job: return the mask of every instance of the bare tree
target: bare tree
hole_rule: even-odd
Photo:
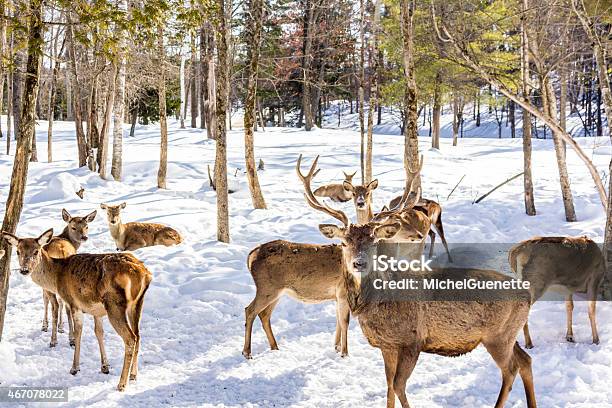
[[[523,144],[523,164],[524,170],[523,174],[524,188],[524,196],[525,210],[527,215],[532,216],[536,216],[531,168],[531,154],[532,150],[531,137],[531,116],[528,110],[522,108],[523,116],[522,132]],[[529,69],[529,42],[526,19],[527,17],[526,13],[529,8],[528,0],[522,0],[521,29],[521,81],[522,85],[521,92],[521,96],[525,101],[529,101],[529,84],[530,80]]]
[[[115,181],[120,181],[122,177],[122,156],[123,126],[125,110],[126,78],[126,55],[127,39],[124,29],[119,28],[117,49],[118,47],[118,54],[116,58],[118,62],[117,73],[115,84],[115,98],[113,108],[113,147],[111,174]],[[117,0],[118,8],[126,19],[128,11],[127,0]]]
[[[309,73],[312,61],[312,54],[313,32],[315,29],[316,15],[315,10],[317,7],[316,0],[306,0],[303,21],[303,31],[304,35],[303,50],[302,73],[303,77],[302,94],[302,108],[304,119],[304,126],[306,131],[310,131],[314,125],[314,121],[311,103],[311,86]]]
[[[255,163],[254,144],[254,132],[257,86],[258,68],[263,16],[263,0],[251,0],[247,2],[246,19],[246,28],[250,34],[247,44],[247,60],[246,73],[247,85],[246,83],[247,93],[245,103],[244,121],[245,137],[245,157],[247,176],[253,204],[254,208],[259,209],[265,209],[266,205],[259,182]]]
[[[20,136],[17,141],[17,149],[15,155],[10,187],[2,227],[2,231],[14,234],[21,214],[27,179],[32,138],[35,130],[35,111],[38,94],[40,70],[40,59],[43,54],[43,0],[30,0],[29,6],[26,73],[24,83],[23,101],[20,114],[21,118],[19,132]],[[0,243],[0,248],[6,250],[6,254],[0,261],[0,341],[2,336],[9,284],[11,251],[3,239]]]
[[[159,68],[158,81],[159,112],[160,124],[160,133],[161,137],[160,146],[160,161],[157,179],[157,188],[166,189],[167,167],[168,133],[167,127],[166,102],[165,66],[164,28],[163,23],[160,22],[157,29],[158,33],[157,43],[158,47],[157,52]]]

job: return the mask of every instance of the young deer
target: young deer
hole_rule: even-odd
[[[131,251],[145,247],[159,245],[170,246],[182,243],[182,237],[175,229],[161,224],[153,223],[147,223],[133,222],[122,224],[120,214],[122,209],[126,207],[126,202],[115,206],[104,204],[99,206],[106,211],[111,235],[116,244],[117,251]]]
[[[369,222],[372,218],[374,216],[372,208],[372,193],[378,186],[378,180],[376,179],[370,182],[366,185],[359,185],[355,186],[349,181],[344,181],[343,185],[344,189],[350,193],[350,195],[354,202],[355,206],[357,221],[358,223],[363,224]]]
[[[522,242],[512,247],[509,252],[509,262],[513,271],[519,278],[530,282],[530,290],[532,303],[538,300],[551,285],[559,285],[565,288],[568,293],[566,299],[567,324],[566,341],[574,342],[572,323],[573,301],[573,293],[579,292],[586,293],[588,301],[588,312],[592,333],[592,340],[594,344],[599,344],[599,339],[596,322],[596,305],[597,291],[604,278],[606,269],[602,252],[597,244],[586,237],[537,237]],[[527,348],[533,348],[527,322],[523,329]]]
[[[247,264],[256,286],[256,295],[252,302],[245,308],[245,340],[242,354],[248,359],[252,358],[251,347],[252,327],[255,317],[259,317],[272,350],[277,350],[278,346],[273,334],[270,321],[271,315],[281,296],[285,294],[304,303],[317,303],[336,300],[336,317],[335,348],[343,357],[348,355],[347,336],[350,316],[341,276],[341,251],[338,245],[320,245],[296,243],[281,240],[277,240],[257,246],[248,256]],[[315,170],[317,159],[306,176],[300,172],[301,156],[297,160],[296,170],[299,178],[304,182],[310,184],[310,180],[317,174]]]
[[[337,183],[325,185],[317,188],[313,194],[318,197],[326,197],[330,198],[333,202],[346,202],[352,199],[352,195],[351,191],[347,190],[344,183],[347,183],[352,186],[351,182],[356,173],[350,174],[343,172],[345,179],[342,184],[337,184]]]
[[[70,373],[74,375],[79,371],[80,348],[83,320],[83,312],[93,315],[95,324],[95,333],[99,344],[101,359],[101,371],[106,374],[110,372],[103,341],[102,317],[107,315],[115,331],[122,337],[125,347],[124,362],[118,386],[118,391],[123,391],[127,385],[128,373],[131,380],[136,380],[140,339],[139,324],[141,317],[145,294],[152,279],[152,275],[140,261],[129,253],[93,254],[76,254],[64,259],[51,258],[45,248],[54,235],[51,228],[37,238],[19,238],[3,231],[1,236],[16,248],[20,266],[20,272],[25,276],[30,275],[35,282],[43,285],[48,290],[59,295],[68,306],[74,323],[75,347],[73,362]]]
[[[306,197],[310,206],[339,220],[344,225],[323,224],[319,226],[321,233],[328,238],[342,240],[342,272],[350,312],[357,317],[364,334],[371,345],[382,350],[387,380],[387,408],[394,408],[396,395],[404,408],[409,407],[405,392],[405,386],[421,351],[446,356],[458,356],[469,352],[482,343],[502,372],[502,385],[495,407],[500,408],[505,404],[517,373],[521,375],[524,384],[528,408],[536,407],[530,356],[516,343],[516,335],[527,320],[530,306],[529,292],[521,291],[506,300],[478,301],[399,301],[382,298],[371,301],[363,300],[361,289],[370,287],[375,277],[371,267],[373,247],[377,241],[391,239],[401,230],[401,224],[394,222],[381,224],[373,221],[363,225],[349,224],[344,213],[321,204],[307,192]],[[509,279],[496,271],[445,268],[428,273],[431,278],[456,280],[471,279],[498,281]]]
[[[62,209],[62,218],[67,224],[62,233],[57,236],[52,238],[45,248],[50,256],[54,258],[65,258],[76,253],[82,242],[88,241],[88,224],[92,222],[96,217],[97,211],[94,211],[82,217],[72,217],[67,210]],[[44,316],[43,318],[42,331],[48,331],[48,304],[57,302],[58,318],[58,324],[57,331],[63,334],[63,303],[61,299],[56,297],[55,294],[43,289]],[[66,311],[69,327],[69,337],[70,345],[74,346],[73,327],[69,311]],[[52,345],[54,342],[54,337],[52,333]]]

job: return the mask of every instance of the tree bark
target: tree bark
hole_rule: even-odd
[[[305,5],[303,27],[303,33],[304,37],[303,50],[302,73],[303,78],[302,93],[302,109],[304,116],[304,126],[306,131],[310,131],[314,125],[311,101],[311,87],[309,75],[312,58],[312,48],[314,24],[315,9],[316,5],[313,0],[306,0]]]
[[[118,61],[117,73],[115,85],[115,98],[113,106],[113,147],[111,174],[115,181],[120,181],[122,177],[122,153],[123,127],[125,111],[126,75],[126,53],[127,41],[126,34],[122,29],[119,34],[118,51],[117,59]],[[118,0],[118,7],[122,12],[126,21],[128,18],[128,9],[127,0]]]
[[[160,145],[160,161],[157,179],[157,187],[161,189],[166,189],[167,167],[168,133],[167,128],[166,105],[165,65],[164,27],[162,23],[158,23],[158,36],[157,40],[158,44],[158,62],[159,66],[158,83],[159,110],[160,126],[160,134],[161,138]]]
[[[22,209],[28,171],[32,137],[35,130],[35,111],[37,100],[39,84],[40,57],[43,53],[44,40],[43,35],[43,0],[30,0],[28,31],[26,72],[24,83],[24,99],[21,107],[20,136],[17,141],[17,149],[15,155],[10,187],[1,231],[15,233]],[[0,342],[2,337],[9,285],[11,249],[4,240],[0,240],[0,248],[5,249],[7,254],[0,260]]]
[[[381,0],[374,1],[374,17],[372,23],[373,34],[372,35],[373,47],[370,51],[370,64],[371,68],[370,89],[370,98],[368,114],[368,122],[365,161],[365,178],[364,183],[368,183],[372,181],[373,153],[373,138],[374,112],[379,104],[378,100],[379,92],[378,88],[379,78],[378,55],[379,57],[379,30],[380,12]]]
[[[254,144],[254,128],[257,92],[257,80],[263,13],[263,0],[251,0],[247,2],[248,11],[247,15],[246,28],[250,34],[247,44],[247,50],[246,81],[247,79],[246,87],[247,93],[245,103],[244,121],[245,137],[245,157],[247,177],[253,205],[254,209],[265,209],[266,205],[259,182],[255,163]]]
[[[206,109],[205,105],[208,92],[207,89],[207,77],[208,71],[206,55],[207,51],[207,35],[204,25],[199,29],[200,37],[200,68],[199,66],[200,74],[199,104],[200,112],[200,128],[203,129],[207,126],[206,121]]]
[[[228,60],[229,42],[227,29],[226,0],[216,0],[218,8],[217,47],[218,64],[216,84],[217,88],[216,101],[216,141],[215,174],[214,173],[217,198],[217,239],[222,242],[229,243],[230,238],[229,229],[228,191],[227,178],[226,126],[226,119],[228,99]]]
[[[4,19],[0,17],[0,55],[5,56],[6,38],[6,25]],[[5,75],[4,64],[0,62],[0,113],[1,115],[3,104]],[[0,15],[3,16],[5,15],[5,1],[0,1]],[[2,128],[0,119],[0,138],[4,137],[3,136]]]
[[[114,105],[115,93],[115,85],[117,81],[118,67],[116,61],[112,61],[112,69],[109,78],[109,88],[107,92],[103,125],[100,134],[100,144],[98,150],[98,163],[100,176],[103,180],[107,178],[107,165],[108,159],[109,139],[110,123]]]
[[[435,78],[434,90],[433,105],[432,132],[432,148],[439,149],[440,147],[440,128],[441,106],[441,92],[440,88],[441,76],[438,71]]]
[[[55,60],[50,84],[49,95],[48,114],[47,112],[48,120],[48,129],[47,133],[48,138],[47,143],[48,156],[47,159],[50,164],[53,160],[52,152],[53,150],[52,139],[55,108],[56,96],[56,85],[61,65],[60,56],[62,54],[65,42],[65,36],[60,50],[58,52],[59,29],[54,37],[53,41],[52,56]]]
[[[180,128],[183,129],[185,128],[185,111],[186,103],[185,99],[186,95],[185,88],[185,67],[186,57],[181,49],[179,75],[180,99],[179,114]]]
[[[216,85],[216,67],[213,58],[216,46],[215,37],[212,26],[209,21],[205,23],[208,38],[207,39],[207,61],[206,63],[208,67],[207,81],[208,101],[206,108],[207,114],[207,139],[215,139],[217,130],[216,96],[217,92]]]
[[[198,103],[197,92],[197,77],[198,79],[197,70],[197,52],[195,35],[193,32],[191,35],[191,60],[190,65],[192,80],[190,84],[190,95],[191,105],[190,109],[191,115],[191,122],[190,126],[193,128],[197,128]]]

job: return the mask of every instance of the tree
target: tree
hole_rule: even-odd
[[[217,44],[217,54],[218,62],[216,84],[216,141],[215,172],[214,173],[217,198],[217,239],[222,242],[229,243],[230,236],[229,231],[229,219],[227,173],[227,161],[226,130],[228,95],[229,59],[229,40],[227,27],[229,23],[226,8],[226,0],[216,0],[217,24],[216,30]]]
[[[246,67],[247,91],[245,102],[244,124],[245,132],[245,157],[247,176],[254,209],[266,209],[266,204],[261,189],[258,178],[254,152],[254,126],[256,118],[257,79],[263,16],[263,0],[251,0],[247,2],[246,19],[246,27],[251,37],[247,40],[247,63]]]
[[[24,83],[24,89],[20,115],[21,119],[19,132],[20,136],[17,141],[17,149],[15,155],[10,187],[2,227],[2,231],[14,234],[21,214],[27,179],[32,140],[35,130],[35,110],[38,96],[40,69],[40,58],[43,53],[44,40],[43,35],[43,0],[30,0],[29,7],[26,73]],[[9,285],[11,250],[3,240],[0,244],[0,248],[7,250],[4,258],[0,259],[0,341],[2,337]]]
[[[113,110],[113,148],[111,174],[116,181],[120,181],[122,176],[122,156],[123,134],[123,126],[125,110],[126,76],[126,53],[127,41],[125,29],[120,23],[115,25],[118,32],[117,56],[116,57],[118,65],[115,87],[115,98]],[[126,19],[128,10],[127,0],[117,0],[118,8]]]
[[[165,72],[165,57],[164,34],[164,28],[163,21],[159,21],[157,31],[157,54],[159,66],[158,83],[159,105],[160,137],[161,135],[160,148],[160,161],[157,179],[157,188],[166,189],[167,163],[168,137],[166,111],[166,95]]]

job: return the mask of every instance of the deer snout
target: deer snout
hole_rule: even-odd
[[[20,268],[20,273],[25,276],[29,275],[30,272],[28,268],[24,267]]]
[[[353,262],[353,267],[358,270],[362,270],[363,269],[367,266],[367,262],[365,259],[361,258],[356,258]]]
[[[81,241],[84,242],[88,240],[88,236],[85,236],[85,235],[81,237]]]
[[[356,200],[356,205],[358,208],[362,208],[365,207],[365,199],[361,197],[358,197]]]

